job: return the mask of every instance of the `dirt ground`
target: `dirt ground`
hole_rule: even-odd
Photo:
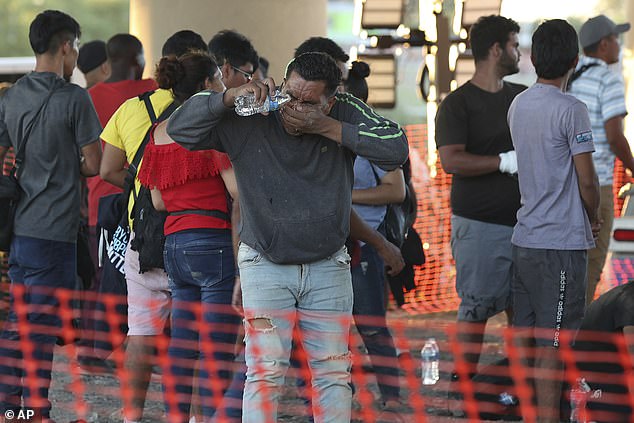
[[[395,336],[396,344],[402,352],[410,352],[401,356],[402,377],[401,382],[403,406],[398,415],[380,412],[378,405],[378,390],[373,376],[357,377],[369,364],[357,335],[353,335],[354,344],[352,351],[354,356],[353,379],[356,391],[353,404],[353,422],[381,421],[392,422],[449,422],[468,421],[465,417],[453,416],[452,411],[459,415],[460,403],[449,401],[447,396],[449,373],[453,370],[451,352],[447,342],[447,334],[455,319],[455,313],[413,314],[400,311],[387,314]],[[119,382],[114,374],[93,374],[83,371],[72,358],[72,347],[57,348],[50,397],[53,403],[52,418],[58,423],[66,423],[81,417],[88,422],[117,423],[122,422]],[[291,369],[287,378],[287,385],[279,408],[280,422],[311,422],[310,412],[295,383],[295,375]],[[436,385],[422,386],[420,378],[420,351],[425,339],[432,336],[437,339],[441,350],[441,379]],[[154,374],[148,395],[143,422],[165,422],[161,391],[160,376]],[[499,316],[488,324],[482,361],[492,361],[501,357],[503,348],[499,334],[504,325],[504,318]]]

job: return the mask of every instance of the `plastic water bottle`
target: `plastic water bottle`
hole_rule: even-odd
[[[422,381],[423,385],[434,385],[439,379],[439,348],[434,338],[429,338],[425,343],[421,351],[422,365]]]
[[[273,96],[268,96],[264,103],[261,105],[257,105],[254,94],[248,94],[235,97],[234,104],[236,113],[241,116],[249,116],[260,113],[278,110],[281,106],[290,100],[290,96],[283,94],[278,89]]]
[[[571,411],[570,416],[570,422],[579,423],[586,423],[586,403],[588,394],[591,390],[590,386],[587,383],[584,378],[578,378],[575,384],[570,391],[570,407]]]
[[[513,395],[507,392],[503,392],[499,395],[498,399],[498,403],[502,405],[507,407],[512,406],[517,406],[519,402],[517,398]]]

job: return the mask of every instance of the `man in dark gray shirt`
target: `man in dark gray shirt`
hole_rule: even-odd
[[[175,141],[189,149],[211,148],[226,152],[234,165],[241,201],[242,223],[238,256],[245,314],[247,376],[243,405],[243,422],[275,421],[277,417],[277,401],[289,360],[293,327],[297,321],[312,373],[314,391],[313,406],[316,421],[349,422],[351,409],[350,364],[348,337],[352,306],[352,291],[349,258],[344,246],[349,230],[354,154],[361,155],[385,170],[393,170],[406,160],[408,151],[406,137],[398,125],[378,115],[366,105],[349,94],[336,94],[342,74],[334,60],[322,53],[307,53],[297,57],[288,65],[283,89],[292,99],[281,111],[244,118],[236,115],[231,109],[237,96],[251,94],[261,103],[275,88],[274,80],[254,81],[223,93],[203,92],[191,98],[169,119],[168,132]]]
[[[34,411],[37,419],[48,421],[50,406],[48,399],[54,345],[61,332],[59,293],[74,289],[76,274],[76,240],[79,223],[79,175],[92,176],[98,173],[101,151],[98,141],[101,127],[92,103],[86,91],[80,87],[66,82],[63,78],[69,77],[76,65],[80,33],[79,23],[63,12],[47,10],[39,14],[30,25],[29,40],[36,56],[36,70],[28,74],[7,91],[0,102],[0,163],[11,146],[17,152],[27,143],[19,177],[22,196],[18,205],[10,256],[11,302],[9,319],[0,337],[0,416],[19,412],[21,404]],[[32,349],[30,354],[23,354],[22,342],[30,343]],[[33,126],[27,141],[22,137],[31,122]],[[19,364],[23,360],[34,365]],[[36,385],[38,389],[22,389]],[[29,339],[20,339],[27,334]]]

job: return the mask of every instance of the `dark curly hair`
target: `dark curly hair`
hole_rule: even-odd
[[[568,71],[575,65],[575,60],[578,56],[579,52],[578,38],[575,30],[566,20],[554,19],[542,23],[533,34],[532,39],[531,58],[538,77],[546,79],[556,79],[565,76]]]
[[[207,51],[208,49],[207,45],[199,34],[190,30],[180,30],[169,37],[162,46],[162,56],[174,55],[179,56],[191,50]]]
[[[323,81],[326,85],[326,92],[327,96],[331,96],[335,94],[339,85],[341,84],[342,77],[342,73],[334,59],[326,53],[316,52],[308,52],[300,55],[291,60],[286,69],[285,76],[287,79],[293,71],[295,72],[306,81]]]
[[[469,40],[473,56],[476,62],[484,60],[488,57],[489,50],[495,43],[499,43],[500,47],[504,49],[511,33],[519,33],[520,28],[517,22],[509,18],[497,15],[482,16],[472,26],[470,30]]]
[[[368,93],[368,85],[366,79],[370,73],[370,67],[366,62],[360,61],[353,61],[348,77],[344,82],[345,91],[353,95],[363,101],[367,103]]]
[[[190,97],[204,88],[205,79],[209,78],[212,79],[218,68],[217,64],[213,58],[207,53],[203,51],[192,51],[179,56],[173,55],[162,57],[156,67],[155,78],[159,87],[163,89],[171,89],[176,100],[181,104]]]

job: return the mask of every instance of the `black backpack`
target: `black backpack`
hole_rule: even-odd
[[[139,254],[140,273],[156,268],[164,269],[163,250],[165,242],[164,225],[168,213],[156,210],[152,204],[151,193],[147,187],[142,186],[137,194],[133,178],[131,178],[134,205],[131,216],[133,221],[132,227],[136,236],[131,242],[131,249]],[[145,148],[150,138],[151,130],[155,124],[168,118],[178,106],[176,102],[172,102],[157,119],[149,97],[155,92],[151,91],[139,96],[139,100],[144,100],[151,124],[140,147],[136,154],[142,156]],[[136,176],[138,169],[134,168],[131,172]]]
[[[153,206],[150,189],[144,186],[141,187],[138,193],[134,190],[134,185],[131,186],[135,201],[132,212],[133,226],[135,237],[131,242],[131,249],[138,252],[139,258],[140,273],[156,268],[164,269],[164,262],[163,253],[166,238],[164,234],[164,224],[168,215],[174,215],[197,214],[215,217],[230,222],[230,215],[220,210],[205,210],[191,209],[173,212],[157,211]],[[144,101],[152,123],[137,153],[142,155],[146,145],[149,140],[152,127],[157,123],[167,119],[178,106],[175,101],[156,119],[149,97],[154,91],[138,96]],[[135,176],[138,169],[133,169]]]
[[[380,228],[388,241],[400,248],[402,247],[407,237],[408,232],[411,226],[414,222],[416,218],[416,205],[410,191],[408,182],[405,186],[406,192],[404,200],[400,203],[388,204],[386,214]],[[377,185],[380,185],[380,179],[373,165],[371,164],[372,171],[375,177]]]

